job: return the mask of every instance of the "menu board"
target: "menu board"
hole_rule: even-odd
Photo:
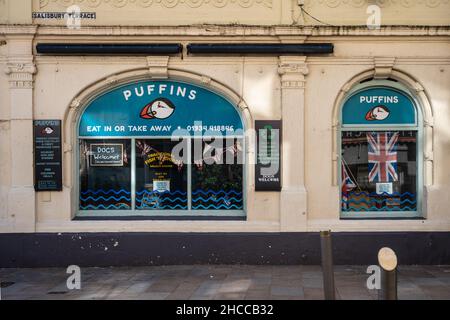
[[[34,185],[35,191],[62,191],[62,163],[61,130],[61,120],[34,120],[33,124],[34,130]]]
[[[255,191],[281,191],[281,141],[281,135],[282,125],[281,120],[256,120],[255,125],[257,141],[257,155],[255,170]]]

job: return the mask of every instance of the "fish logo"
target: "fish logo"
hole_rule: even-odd
[[[386,106],[380,105],[375,107],[374,107],[370,110],[367,113],[365,117],[366,120],[369,121],[380,121],[384,120],[390,115],[390,111],[389,110]]]
[[[165,98],[158,98],[147,104],[140,112],[140,117],[144,119],[166,119],[170,117],[175,111],[175,107],[173,103],[169,100]]]
[[[48,127],[44,128],[41,132],[42,134],[46,133],[44,134],[48,134],[48,135],[53,133],[54,131],[51,127]]]

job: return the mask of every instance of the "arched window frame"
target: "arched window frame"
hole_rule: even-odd
[[[336,139],[338,166],[336,170],[339,189],[339,210],[341,219],[371,219],[375,218],[384,219],[403,219],[424,218],[423,202],[424,176],[424,123],[422,111],[423,107],[420,100],[416,96],[410,89],[398,81],[386,80],[372,80],[361,82],[352,86],[350,90],[346,93],[339,106],[338,123]],[[369,211],[347,212],[343,213],[341,204],[342,198],[342,174],[341,170],[342,162],[342,131],[366,131],[368,130],[372,131],[403,130],[417,131],[417,174],[416,178],[417,194],[416,198],[417,200],[416,211],[385,211],[373,212]],[[383,88],[392,89],[400,92],[408,97],[413,103],[416,115],[416,124],[413,126],[407,124],[403,125],[380,124],[374,125],[343,125],[343,108],[349,99],[360,92],[372,88]]]
[[[78,97],[73,100],[66,116],[66,122],[71,124],[71,130],[64,141],[71,140],[71,147],[65,146],[72,155],[73,171],[65,178],[65,185],[69,185],[72,189],[72,218],[76,218],[79,211],[79,161],[80,157],[78,143],[80,139],[78,130],[80,121],[84,111],[91,102],[100,96],[108,92],[138,81],[164,80],[180,82],[200,87],[222,97],[230,103],[238,113],[245,131],[252,126],[253,121],[249,110],[244,101],[228,88],[213,80],[204,76],[193,74],[179,70],[169,70],[169,78],[148,79],[144,70],[140,70],[127,72],[121,75],[117,75],[107,78],[100,82],[81,92]],[[227,219],[244,218],[247,216],[247,212],[249,193],[254,191],[248,183],[251,179],[249,176],[253,174],[251,169],[247,164],[250,158],[254,156],[253,148],[249,147],[249,137],[243,135],[243,152],[244,162],[242,166],[243,178],[242,176],[243,210],[186,210],[186,213],[179,210],[171,217],[167,217],[167,210],[146,210],[144,215],[139,215],[143,218],[156,218],[180,220],[193,218],[206,219],[212,218]],[[119,210],[102,210],[103,214],[107,212],[108,216],[99,216],[100,220],[111,219],[120,219],[125,216],[129,216],[130,210],[123,211]],[[153,136],[148,139],[167,138]],[[147,137],[133,137],[133,142],[135,138],[146,139],[148,138]],[[132,137],[111,137],[116,139]],[[190,183],[187,188],[191,188]],[[130,158],[134,159],[133,154]]]

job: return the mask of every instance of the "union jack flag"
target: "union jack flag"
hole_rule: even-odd
[[[399,136],[399,132],[374,132],[366,134],[368,143],[369,182],[385,182],[398,181],[397,166],[397,143]]]
[[[345,193],[352,190],[352,189],[356,188],[356,184],[353,181],[349,175],[345,166],[343,162],[342,163],[342,192]]]

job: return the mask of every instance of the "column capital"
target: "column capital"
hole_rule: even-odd
[[[282,88],[304,88],[305,84],[305,77],[308,75],[309,71],[306,61],[306,56],[298,57],[284,56],[280,56],[279,59],[278,70],[281,80]]]
[[[11,59],[6,63],[5,72],[9,77],[10,88],[19,89],[32,89],[34,81],[33,76],[36,72],[36,67],[32,57],[21,57],[19,58]]]

